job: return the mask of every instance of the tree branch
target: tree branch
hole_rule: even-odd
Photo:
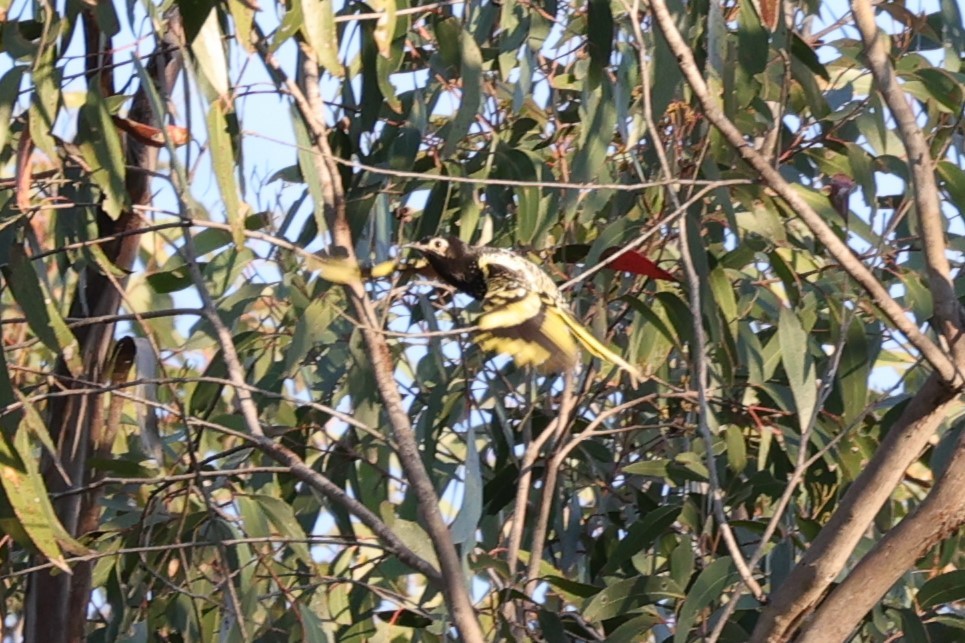
[[[904,309],[818,214],[767,161],[745,139],[743,135],[714,102],[696,64],[693,55],[676,26],[664,0],[652,0],[650,4],[655,19],[677,61],[682,72],[699,102],[708,121],[717,128],[728,142],[752,168],[758,172],[768,187],[778,194],[796,213],[837,262],[868,294],[894,327],[902,332],[949,386],[959,389],[965,384],[965,379],[946,353],[920,330],[907,315]]]
[[[784,583],[771,596],[771,601],[761,614],[751,640],[755,642],[786,640],[801,623],[803,618],[817,606],[830,586],[845,567],[853,551],[878,512],[900,482],[907,468],[920,454],[949,411],[957,404],[957,398],[933,374],[908,405],[900,418],[883,439],[871,460],[850,486],[833,514]]]
[[[959,369],[944,351],[918,329],[884,287],[818,215],[761,155],[748,145],[740,132],[714,103],[690,51],[677,28],[664,0],[650,0],[653,14],[695,96],[700,102],[706,117],[773,190],[786,201],[845,271],[870,295],[875,304],[897,329],[901,331],[935,370],[909,404],[902,416],[891,429],[867,466],[848,489],[837,509],[783,585],[771,597],[771,602],[762,613],[751,641],[782,641],[787,639],[805,616],[814,608],[845,565],[858,542],[880,508],[900,481],[905,470],[918,456],[946,415],[963,382]]]
[[[454,623],[464,641],[482,643],[484,638],[472,604],[460,559],[439,507],[439,499],[421,458],[418,442],[394,379],[394,366],[391,353],[383,335],[372,330],[381,326],[378,317],[361,281],[344,284],[346,296],[362,324],[360,328],[378,392],[398,446],[397,453],[402,468],[417,499],[420,514],[440,563],[444,597]],[[303,52],[299,53],[302,87],[290,80],[263,41],[259,39],[258,46],[263,60],[279,84],[284,86],[291,96],[313,139],[314,168],[324,192],[323,210],[333,246],[339,249],[349,262],[357,263],[351,231],[345,212],[344,194],[334,156],[328,144],[327,130],[321,119],[322,103],[318,85],[318,68]]]
[[[927,143],[904,92],[898,85],[892,65],[875,22],[874,11],[869,0],[853,0],[852,11],[865,48],[865,54],[877,87],[898,126],[898,132],[905,148],[912,181],[911,192],[915,205],[927,268],[928,281],[933,300],[935,318],[938,327],[952,348],[959,363],[965,358],[962,348],[955,352],[962,330],[961,309],[951,280],[938,187],[934,174],[934,163]]]
[[[545,545],[551,511],[556,498],[557,480],[563,461],[553,456],[548,464],[544,477],[539,510],[530,545],[530,558],[528,562],[525,587],[528,594],[532,595],[538,584],[540,564],[543,559],[543,552]],[[575,393],[575,382],[576,378],[574,370],[570,369],[564,374],[564,387],[555,426],[552,431],[547,430],[546,433],[551,433],[555,446],[558,450],[563,447],[562,439],[568,429],[577,401]]]
[[[851,632],[859,625],[865,614],[873,608],[901,576],[932,547],[958,530],[965,522],[965,449],[965,432],[959,438],[952,458],[945,471],[920,505],[897,526],[885,535],[824,601],[802,631],[796,643],[822,643],[827,641],[848,640]]]
[[[741,579],[757,600],[764,601],[764,591],[754,578],[731,528],[725,511],[723,495],[718,478],[713,436],[707,419],[711,412],[707,397],[709,374],[706,355],[707,343],[703,320],[700,277],[694,263],[689,240],[687,215],[684,213],[679,220],[680,251],[688,292],[688,300],[693,331],[693,344],[690,348],[693,377],[698,399],[697,412],[698,431],[704,443],[708,473],[709,501],[721,536]],[[636,17],[639,12],[640,0],[634,0],[632,8],[623,3],[631,12],[631,22],[638,45],[643,93],[644,118],[653,141],[653,148],[657,155],[664,177],[673,175],[652,111],[650,89],[649,62],[645,53],[642,29]],[[668,185],[666,191],[672,204],[677,210],[681,210],[680,200],[674,187]]]

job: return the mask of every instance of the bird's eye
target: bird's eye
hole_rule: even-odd
[[[444,246],[444,242],[440,239],[435,239],[433,242],[433,247],[437,248],[438,249],[442,249]]]

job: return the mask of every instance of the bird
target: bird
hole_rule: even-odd
[[[477,333],[475,340],[483,350],[510,355],[518,365],[534,365],[544,372],[564,372],[574,368],[579,360],[578,344],[594,356],[612,363],[627,372],[635,383],[645,379],[640,369],[625,360],[599,340],[573,316],[567,302],[554,281],[536,264],[511,250],[485,246],[472,246],[453,236],[433,236],[402,246],[420,253],[441,279],[458,290],[482,302],[482,311],[476,322]]]

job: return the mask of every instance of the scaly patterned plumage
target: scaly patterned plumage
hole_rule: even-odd
[[[575,367],[579,355],[577,342],[593,355],[616,365],[628,372],[634,380],[643,379],[641,372],[603,344],[572,316],[567,303],[553,280],[534,263],[509,250],[495,248],[470,246],[455,237],[433,237],[406,246],[421,253],[440,277],[455,288],[482,301],[482,313],[476,322],[479,330],[476,340],[483,349],[509,355],[520,365],[535,365],[546,371],[560,372]]]

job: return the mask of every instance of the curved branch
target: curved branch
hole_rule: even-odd
[[[715,103],[694,59],[693,55],[676,26],[664,0],[651,0],[651,7],[654,16],[683,74],[699,102],[708,121],[716,127],[727,141],[761,177],[766,185],[781,197],[795,212],[836,261],[868,294],[894,327],[901,331],[950,387],[961,388],[965,383],[965,378],[943,350],[922,332],[907,315],[905,310],[822,218],[763,157],[746,141],[743,135]]]

